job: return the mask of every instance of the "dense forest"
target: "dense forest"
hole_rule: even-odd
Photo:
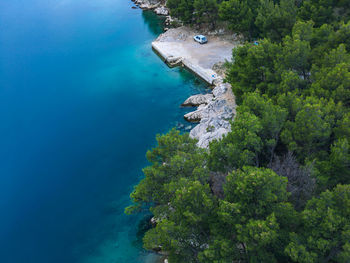
[[[174,129],[167,134],[157,136],[158,145],[146,154],[151,165],[143,169],[145,177],[135,188],[131,196],[134,204],[126,209],[127,213],[149,210],[157,220],[157,224],[144,235],[144,246],[148,249],[160,249],[168,253],[170,263],[210,262],[217,263],[248,262],[298,262],[302,263],[325,262],[350,262],[350,26],[350,0],[167,0],[172,16],[179,18],[186,24],[211,24],[214,28],[217,22],[226,23],[230,29],[245,36],[247,43],[233,50],[233,62],[227,64],[226,81],[230,83],[238,103],[237,113],[232,124],[232,131],[221,140],[212,142],[207,150],[196,147],[196,141]],[[252,45],[252,39],[259,39],[259,45]]]

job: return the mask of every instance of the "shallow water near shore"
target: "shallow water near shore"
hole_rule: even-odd
[[[130,204],[129,193],[142,176],[141,170],[146,164],[145,151],[155,145],[155,134],[164,133],[179,123],[188,126],[183,120],[183,115],[190,110],[178,107],[188,96],[205,91],[206,85],[188,72],[179,68],[170,69],[151,51],[151,43],[162,31],[162,21],[154,13],[131,9],[132,3],[126,0],[0,0],[0,210],[0,262],[5,263],[33,262],[37,263],[80,262],[117,263],[155,262],[156,256],[142,250],[140,226],[142,216],[127,216],[123,214],[125,206]]]

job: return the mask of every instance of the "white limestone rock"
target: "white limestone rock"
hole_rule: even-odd
[[[158,222],[158,220],[154,217],[153,216],[150,220],[150,222],[152,226],[156,226],[156,225]]]
[[[227,91],[227,86],[225,85],[219,85],[215,87],[212,92],[214,93],[212,94],[216,97],[220,97],[224,95]]]
[[[160,6],[160,1],[158,0],[135,0],[135,4],[136,4],[142,9],[146,10],[155,9]]]
[[[169,10],[164,6],[160,6],[156,8],[155,8],[154,12],[158,15],[166,16],[169,15]]]
[[[202,118],[202,109],[197,109],[196,111],[190,112],[184,115],[185,120],[189,122],[196,123],[196,122],[200,122],[200,121]]]
[[[202,148],[206,148],[208,147],[210,142],[214,140],[218,140],[220,139],[229,132],[231,131],[231,127],[229,121],[217,119],[214,119],[210,120],[206,120],[206,121],[199,124],[193,129],[192,129],[190,133],[190,137],[199,139],[197,145]]]
[[[210,101],[207,105],[202,106],[196,111],[186,117],[193,119],[200,118],[200,122],[197,126],[192,129],[190,133],[190,137],[198,139],[197,145],[202,148],[207,148],[211,141],[220,139],[226,134],[231,131],[231,126],[230,122],[233,118],[235,114],[235,104],[227,99],[231,97],[226,95],[230,92],[227,85],[222,84],[215,87],[213,91],[214,100]]]
[[[203,104],[207,104],[214,99],[214,96],[211,94],[196,94],[198,95],[194,95],[185,100],[185,102],[183,102],[181,106],[198,106]]]

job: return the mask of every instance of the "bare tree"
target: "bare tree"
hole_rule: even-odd
[[[300,166],[292,152],[288,152],[287,154],[282,157],[275,156],[270,168],[279,175],[282,176],[287,177],[288,179],[287,191],[291,193],[290,200],[294,205],[297,210],[303,209],[307,201],[311,198],[316,185],[316,180],[312,176],[313,165]]]
[[[210,180],[209,183],[213,194],[219,198],[222,199],[224,198],[224,193],[223,186],[226,181],[226,176],[228,175],[223,173],[217,172],[211,172],[210,176]]]

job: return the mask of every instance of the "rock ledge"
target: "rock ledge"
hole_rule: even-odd
[[[208,148],[210,141],[221,139],[223,135],[224,135],[231,131],[231,126],[230,122],[234,117],[236,112],[235,110],[236,106],[233,94],[230,85],[220,82],[212,91],[214,99],[205,105],[200,105],[198,109],[185,115],[185,118],[192,122],[194,119],[200,123],[190,131],[190,137],[198,139],[197,146],[204,148]]]
[[[202,104],[207,104],[211,102],[214,98],[215,97],[211,94],[198,94],[190,97],[184,102],[183,102],[181,106],[188,106],[192,107],[195,106],[199,106]]]

